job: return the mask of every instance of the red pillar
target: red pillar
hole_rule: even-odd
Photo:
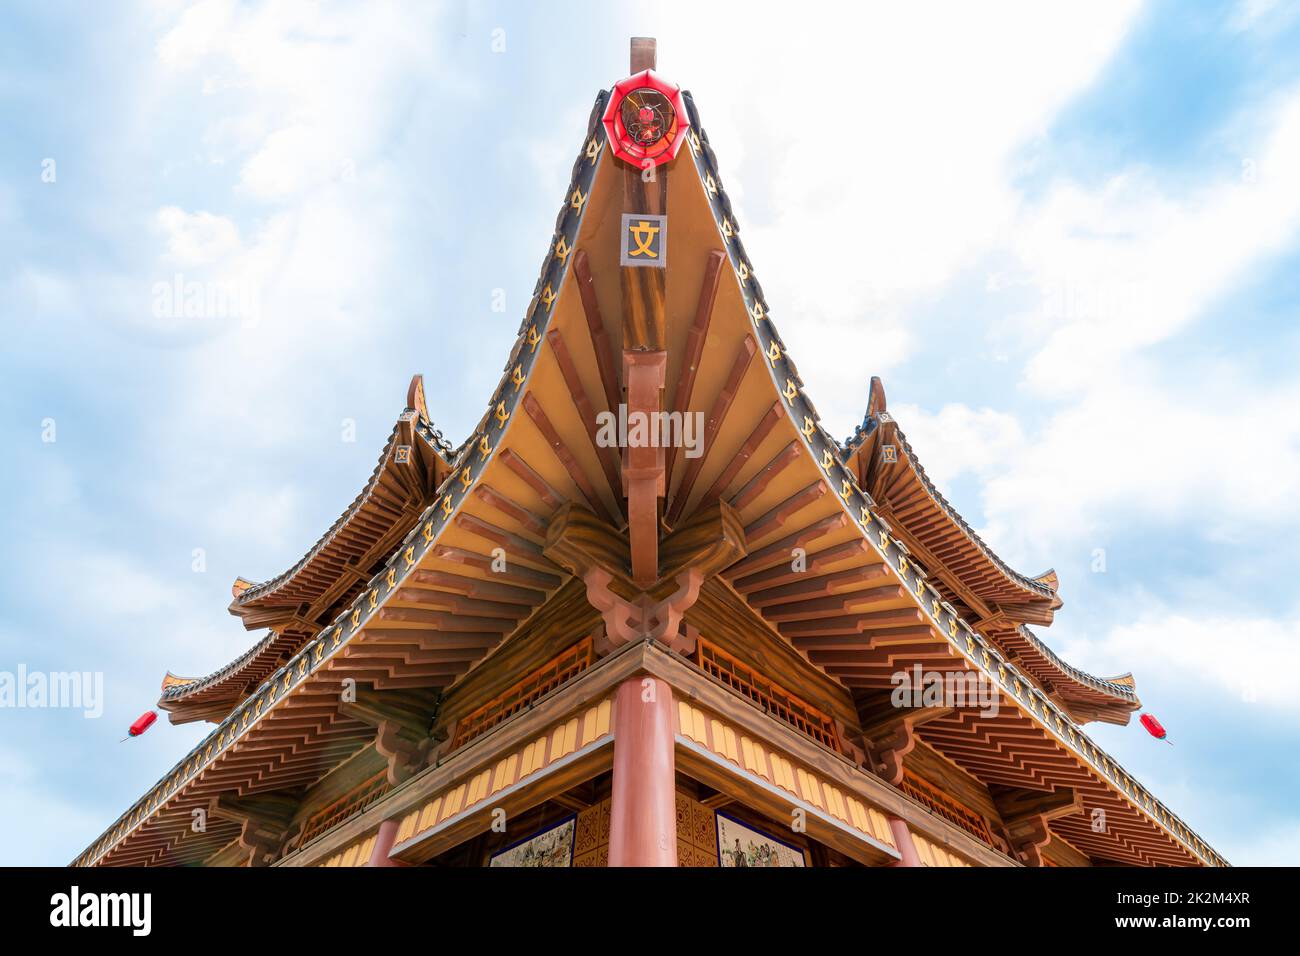
[[[918,867],[922,865],[910,832],[905,821],[897,817],[890,817],[889,822],[896,846],[901,855],[901,859],[890,865],[906,867]]]
[[[366,866],[371,867],[389,867],[404,865],[398,861],[391,860],[389,854],[393,846],[400,822],[396,819],[391,819],[381,822],[373,849]]]
[[[674,736],[672,724],[672,695],[670,687],[660,680],[645,675],[625,680],[616,691],[614,719],[614,745],[609,854],[609,866],[677,866]]]

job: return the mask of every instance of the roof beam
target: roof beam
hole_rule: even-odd
[[[727,257],[722,250],[715,249],[709,252],[706,261],[705,272],[697,302],[695,317],[687,333],[685,352],[680,368],[677,385],[669,410],[686,414],[700,365],[720,282],[721,268]],[[666,473],[670,482],[677,450],[675,446],[667,452]]]

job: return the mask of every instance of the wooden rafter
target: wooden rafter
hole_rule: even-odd
[[[673,524],[681,516],[696,480],[715,444],[716,437],[724,422],[739,389],[741,381],[750,365],[757,347],[752,337],[747,335],[742,341],[733,360],[729,373],[720,390],[706,419],[704,433],[701,440],[704,453],[691,460],[674,495],[668,516],[669,523]]]
[[[693,321],[687,333],[685,353],[680,368],[673,400],[668,410],[684,414],[688,411],[691,398],[701,362],[720,282],[721,271],[727,257],[723,251],[715,249],[709,252]],[[667,451],[666,470],[667,480],[671,483],[675,458],[677,450],[675,446]]]
[[[700,505],[705,507],[721,497],[767,436],[784,415],[784,407],[779,399],[774,402],[767,412],[759,421],[728,464],[701,498]]]
[[[592,485],[587,475],[555,428],[540,403],[530,391],[524,395],[522,404],[526,413],[542,434],[551,450],[592,508],[597,509],[614,520],[614,514]]]
[[[575,254],[574,272],[595,358],[605,395],[607,409],[616,412],[621,400],[621,389],[618,383],[618,374],[613,352],[595,293],[594,284],[586,251],[580,248]]]
[[[603,447],[598,439],[599,428],[596,412],[579,377],[577,369],[559,330],[551,329],[546,337],[551,347],[575,409],[585,428],[592,450],[600,464],[612,495],[617,499],[620,486],[618,466],[615,449],[609,446]]]

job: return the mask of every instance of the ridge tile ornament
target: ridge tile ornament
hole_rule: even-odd
[[[626,78],[615,84],[602,120],[612,149],[616,157],[640,169],[645,169],[665,164],[675,158],[685,138],[690,125],[681,88],[666,80],[650,68]]]

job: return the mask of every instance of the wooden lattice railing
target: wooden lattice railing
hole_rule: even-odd
[[[901,790],[912,799],[989,846],[997,847],[986,819],[921,778],[904,770],[904,778],[900,786]]]
[[[453,736],[452,750],[457,749],[517,713],[528,708],[539,699],[587,669],[594,660],[592,639],[588,636],[460,720]]]
[[[316,837],[326,832],[371,805],[391,789],[384,770],[366,780],[342,797],[313,814],[306,823],[298,845],[304,845]]]
[[[841,754],[843,750],[831,717],[799,698],[710,642],[698,638],[696,662],[703,671],[741,696],[752,701],[768,714],[788,724],[824,746]]]

